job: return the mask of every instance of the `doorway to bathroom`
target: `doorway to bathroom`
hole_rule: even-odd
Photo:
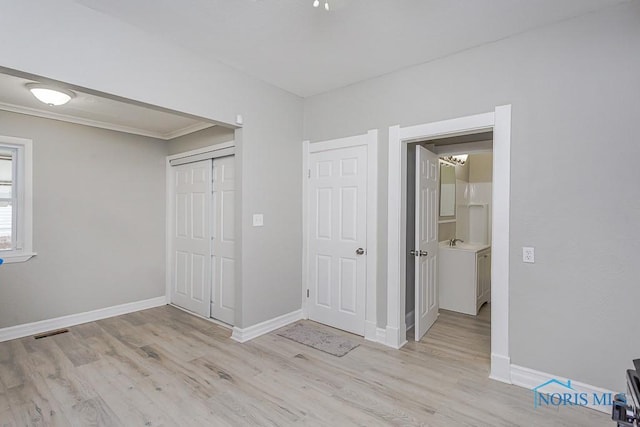
[[[488,112],[403,127],[396,125],[389,128],[387,240],[389,254],[387,262],[387,325],[384,331],[384,342],[390,346],[398,349],[407,343],[405,322],[407,214],[407,147],[416,142],[445,137],[475,134],[493,131],[492,235],[491,258],[491,357],[489,378],[511,384],[511,369],[509,345],[509,277],[511,157],[511,127],[512,105],[501,105]]]
[[[435,337],[433,344],[442,342],[445,335],[452,343],[465,341],[467,350],[477,358],[489,359],[491,342],[491,236],[493,161],[493,130],[483,132],[417,141],[407,145],[406,267],[405,318],[408,340],[428,342]],[[425,181],[425,158],[433,160],[432,168],[437,164],[437,172],[426,175],[437,179],[435,194],[430,194]],[[423,250],[429,244],[429,250]]]

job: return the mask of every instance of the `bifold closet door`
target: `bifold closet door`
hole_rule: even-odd
[[[234,254],[234,244],[235,240],[234,229],[235,177],[234,156],[220,157],[213,160],[213,177],[211,206],[212,216],[212,227],[211,240],[212,244],[211,267],[212,271],[211,294],[211,317],[230,325],[234,325],[235,289],[234,271],[235,267]]]
[[[172,167],[174,182],[174,206],[172,230],[172,259],[171,300],[174,304],[206,317],[210,317],[211,269],[211,230],[212,160],[201,161]]]

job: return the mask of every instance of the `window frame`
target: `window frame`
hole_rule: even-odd
[[[14,249],[0,251],[0,257],[6,263],[25,262],[37,254],[33,250],[32,240],[33,232],[32,220],[33,216],[33,207],[32,196],[33,192],[32,169],[32,140],[21,138],[0,135],[0,147],[9,149],[15,152],[12,188],[12,196],[16,206],[12,206],[13,213],[12,228],[15,232],[11,239],[15,239]]]

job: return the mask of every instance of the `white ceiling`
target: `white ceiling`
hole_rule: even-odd
[[[625,1],[621,0],[329,0],[332,10],[313,9],[311,0],[75,0],[79,4],[96,10],[208,57],[216,59],[281,88],[303,97],[324,92],[467,49]]]
[[[72,91],[77,95],[68,103],[61,106],[49,106],[42,103],[34,97],[24,85],[38,81],[0,73],[0,110],[15,112],[119,131],[167,140],[213,126],[213,124],[200,119],[158,110],[143,106],[82,92],[77,90]]]
[[[305,97],[331,90],[507,37],[629,0],[329,0],[331,11],[312,7],[312,0],[72,0],[80,7],[88,7],[204,56],[224,63],[297,95]],[[32,77],[3,74],[0,69],[0,110],[12,111],[163,139],[171,139],[214,125],[206,120],[75,89],[77,96],[64,106],[50,107],[38,102],[25,87]]]

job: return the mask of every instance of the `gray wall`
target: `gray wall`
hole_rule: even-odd
[[[301,176],[303,106],[302,99],[235,70],[229,66],[194,53],[160,37],[155,37],[123,22],[69,0],[55,1],[37,0],[26,2],[19,0],[7,0],[2,6],[11,13],[0,13],[0,37],[8,42],[0,44],[0,66],[47,77],[71,84],[202,117],[222,123],[233,124],[238,113],[243,115],[245,125],[235,133],[238,194],[236,209],[236,225],[241,230],[237,247],[241,257],[236,279],[238,284],[236,326],[243,328],[301,308],[302,183]],[[264,227],[252,228],[251,218],[253,213],[264,213]]]
[[[168,155],[172,155],[189,151],[204,147],[234,140],[234,130],[232,129],[221,126],[215,126],[167,141]]]
[[[386,313],[387,179],[388,126],[399,124],[405,126],[492,111],[497,105],[512,104],[510,279],[510,350],[512,363],[618,391],[624,388],[624,370],[639,353],[638,342],[630,338],[640,321],[637,304],[640,299],[640,264],[635,261],[640,250],[640,198],[628,196],[637,193],[638,172],[636,168],[620,168],[617,161],[606,161],[606,156],[634,160],[640,158],[636,121],[640,114],[638,71],[640,67],[640,2],[634,1],[536,30],[305,100],[305,138],[314,141],[362,133],[374,128],[380,129],[379,223],[378,312]],[[521,246],[536,247],[536,264],[521,263]],[[379,326],[384,326],[387,320],[381,315]],[[608,177],[617,176],[615,186]]]
[[[164,141],[24,115],[0,111],[0,135],[33,139],[33,246],[38,255],[27,262],[0,266],[0,328],[161,296],[165,294],[165,219],[165,169],[166,147]]]

